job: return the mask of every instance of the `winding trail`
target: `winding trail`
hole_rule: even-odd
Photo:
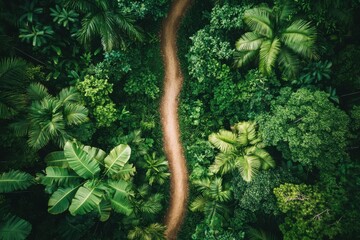
[[[161,120],[163,135],[164,150],[169,163],[171,187],[170,204],[166,217],[166,228],[165,235],[167,239],[175,239],[183,220],[186,210],[188,195],[188,176],[185,159],[181,142],[178,117],[179,96],[182,86],[183,78],[177,53],[176,38],[181,19],[190,3],[190,0],[174,0],[167,17],[164,21],[161,36],[161,48],[163,56],[164,71],[164,86],[160,109]]]

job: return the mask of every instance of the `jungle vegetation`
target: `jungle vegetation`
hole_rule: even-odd
[[[296,240],[359,239],[360,231],[360,59],[359,0],[353,0],[194,0],[180,27],[178,37],[178,53],[185,80],[180,100],[180,117],[182,140],[189,170],[190,188],[189,206],[179,239],[209,240],[274,239]],[[170,5],[171,0],[26,0],[0,1],[0,239],[164,239],[164,217],[169,201],[169,171],[163,148],[159,112],[163,73],[160,48],[159,32]]]

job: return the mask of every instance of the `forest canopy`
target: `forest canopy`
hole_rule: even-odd
[[[181,23],[177,38],[178,55],[184,79],[179,102],[179,115],[181,138],[189,174],[189,198],[185,219],[177,239],[211,240],[272,239],[298,240],[357,239],[360,234],[360,133],[360,74],[359,67],[360,39],[359,18],[360,2],[356,0],[243,0],[194,0]],[[164,69],[162,59],[160,32],[172,0],[26,0],[0,1],[0,239],[165,239],[164,216],[170,201],[170,172],[163,146],[163,135],[159,110],[163,87]]]

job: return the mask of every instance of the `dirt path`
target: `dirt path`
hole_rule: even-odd
[[[190,0],[175,0],[167,17],[164,22],[161,37],[162,48],[164,68],[165,72],[164,77],[164,89],[161,104],[161,119],[163,134],[164,150],[169,163],[171,186],[170,206],[166,216],[166,223],[167,229],[165,233],[167,239],[176,239],[176,235],[179,230],[185,214],[188,195],[188,176],[185,159],[182,146],[180,139],[180,134],[178,116],[179,95],[181,90],[183,79],[177,54],[176,37],[178,27],[181,19],[190,3]]]

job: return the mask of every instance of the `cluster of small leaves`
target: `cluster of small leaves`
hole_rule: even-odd
[[[230,58],[233,54],[230,43],[222,40],[222,39],[212,32],[210,27],[206,27],[198,31],[195,35],[190,38],[194,44],[190,48],[189,52],[187,55],[189,72],[191,76],[195,78],[200,83],[204,81],[211,81],[211,79],[215,79],[220,80],[226,77],[231,77],[226,75],[221,74],[226,68],[229,69],[229,67],[223,64],[220,60],[226,60]]]
[[[126,14],[133,15],[137,19],[142,19],[149,16],[155,20],[157,20],[165,16],[168,5],[168,1],[164,0],[153,1],[151,0],[128,1],[126,0],[118,0],[118,4],[120,9]]]
[[[275,196],[273,193],[273,189],[277,187],[286,182],[293,182],[296,180],[292,176],[288,170],[281,168],[267,171],[261,171],[254,179],[254,180],[248,183],[244,181],[241,177],[234,174],[233,180],[234,198],[238,200],[238,205],[240,209],[244,209],[248,211],[260,213],[264,213],[270,215],[279,215],[280,213],[277,205]]]
[[[132,64],[130,63],[130,59],[128,54],[127,54],[123,51],[118,51],[112,50],[114,51],[106,52],[104,55],[104,60],[96,65],[94,71],[96,77],[101,78],[106,78],[106,77],[112,82],[117,82],[121,80],[124,76],[132,71]]]
[[[153,100],[158,99],[160,95],[159,83],[160,77],[154,74],[149,71],[145,71],[134,75],[128,79],[123,90],[131,96],[135,96],[133,95],[139,96],[144,95],[149,98]]]
[[[236,233],[231,229],[228,230],[220,228],[215,230],[210,228],[209,227],[206,223],[199,223],[201,224],[197,224],[195,232],[190,239],[195,240],[200,240],[204,239],[211,240],[240,240],[245,239],[245,233],[243,232],[236,232]]]
[[[238,106],[242,108],[241,115],[250,119],[254,119],[260,113],[268,111],[270,107],[270,103],[276,96],[280,86],[280,82],[276,79],[274,75],[269,76],[265,76],[257,70],[250,70],[245,77],[245,79],[238,82],[237,86],[238,90],[238,96],[237,94],[238,102]]]
[[[326,236],[332,238],[341,231],[339,221],[334,219],[333,212],[326,200],[327,200],[323,193],[319,191],[318,187],[302,184],[298,185],[286,183],[274,189],[274,193],[277,199],[279,209],[286,215],[284,223],[280,225],[280,229],[284,235],[284,240],[307,239],[322,239]]]
[[[109,95],[113,92],[113,84],[109,83],[107,78],[103,78],[105,79],[100,79],[92,75],[86,75],[83,81],[78,82],[76,86],[77,88],[84,97],[88,105],[92,111],[93,116],[96,120],[96,125],[99,127],[110,126],[113,122],[117,120],[117,115],[118,113],[115,105],[111,99]]]
[[[260,127],[259,130],[266,144],[276,146],[283,154],[284,158],[297,162],[309,168],[316,167],[320,169],[330,169],[346,155],[347,138],[349,135],[349,118],[346,113],[336,107],[328,100],[328,96],[325,92],[319,91],[313,91],[308,89],[302,88],[294,92],[289,88],[283,88],[278,98],[271,102],[271,112],[260,115],[257,119]]]
[[[247,7],[244,7],[234,6],[226,3],[222,5],[219,4],[215,6],[212,10],[210,18],[210,24],[213,29],[216,29],[230,31],[235,31],[242,28],[243,26],[243,14]]]

